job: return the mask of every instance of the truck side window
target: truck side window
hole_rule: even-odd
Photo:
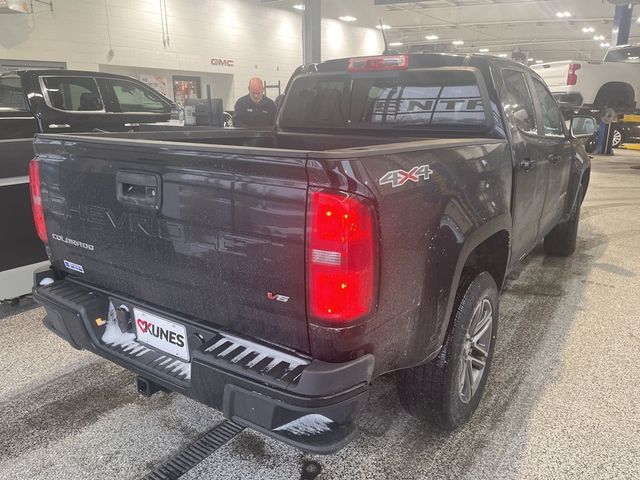
[[[563,118],[555,100],[542,83],[538,79],[534,78],[533,79],[534,88],[538,99],[543,121],[544,134],[548,136],[557,136],[564,137]]]
[[[525,79],[524,73],[516,70],[503,70],[502,74],[504,81],[506,93],[503,103],[504,110],[513,117],[516,126],[525,133],[538,134],[535,116],[535,112],[531,95]]]
[[[104,109],[102,100],[95,81],[92,77],[80,77],[63,76],[59,77],[43,77],[42,79],[46,102],[50,107],[67,111],[103,111]]]
[[[113,110],[126,113],[168,113],[171,107],[157,95],[130,81],[117,79],[99,79],[101,88],[110,90],[109,95],[112,91],[118,105],[114,105]]]
[[[0,77],[0,112],[5,111],[28,111],[24,93],[21,86],[20,77],[8,76],[6,77]]]

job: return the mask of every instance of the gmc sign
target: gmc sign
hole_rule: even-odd
[[[230,67],[234,67],[234,60],[230,59],[226,59],[212,58],[211,61],[211,65],[216,66]]]

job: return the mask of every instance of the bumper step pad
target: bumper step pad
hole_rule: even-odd
[[[160,373],[174,378],[183,382],[189,382],[191,377],[191,364],[161,353],[137,341],[134,333],[122,333],[117,324],[116,313],[113,303],[109,301],[108,317],[104,332],[100,338],[104,346],[114,352],[127,357],[134,362],[139,362],[147,366],[152,368]]]
[[[191,353],[192,357],[216,366],[243,374],[261,378],[277,386],[285,388],[289,385],[296,382],[310,361],[276,349],[225,333],[217,332],[196,351]],[[191,364],[162,353],[137,341],[135,333],[122,333],[117,323],[115,305],[110,300],[107,321],[103,332],[99,337],[103,347],[126,357],[130,360],[145,365],[162,374],[185,383],[191,381]]]

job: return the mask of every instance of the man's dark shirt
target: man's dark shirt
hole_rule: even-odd
[[[275,103],[270,99],[264,96],[259,103],[255,103],[248,94],[237,100],[234,108],[233,125],[236,127],[259,127],[272,126],[274,123],[277,108]]]

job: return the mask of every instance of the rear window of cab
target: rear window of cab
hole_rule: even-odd
[[[292,83],[280,116],[280,126],[286,128],[373,128],[424,129],[459,128],[463,130],[485,130],[488,124],[488,109],[483,99],[479,77],[469,69],[440,68],[432,69],[334,74],[309,74],[298,77]]]

